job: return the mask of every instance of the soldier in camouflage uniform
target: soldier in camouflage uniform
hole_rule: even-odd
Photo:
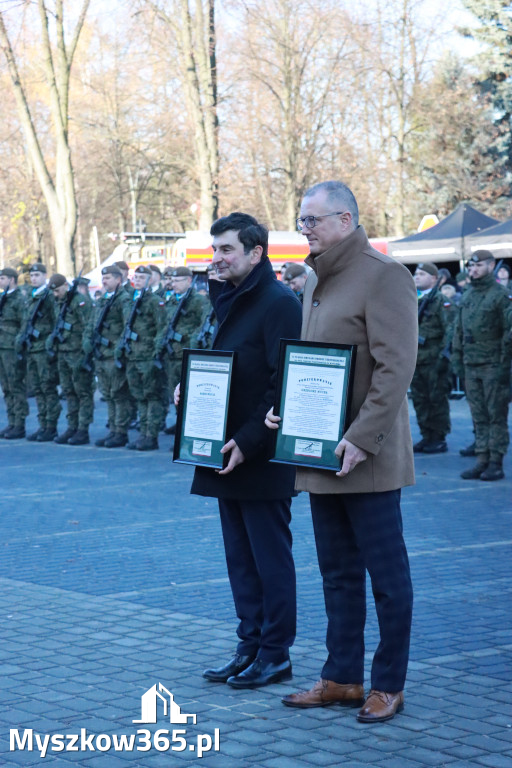
[[[451,388],[448,356],[449,332],[442,294],[437,290],[438,282],[438,269],[434,263],[419,263],[415,272],[414,278],[419,294],[419,328],[417,364],[411,384],[411,394],[422,439],[414,445],[414,452],[438,453],[447,451],[446,436],[450,431],[449,395]]]
[[[19,360],[15,350],[15,341],[21,330],[23,324],[25,312],[25,300],[22,293],[17,285],[18,277],[17,271],[9,267],[0,271],[0,288],[3,292],[0,296],[0,383],[5,399],[8,421],[8,426],[0,432],[0,437],[7,439],[19,439],[25,437],[25,421],[28,414],[28,406],[25,381],[25,364],[23,360]]]
[[[132,403],[124,368],[120,368],[115,364],[114,353],[124,328],[124,307],[130,304],[130,297],[122,286],[122,271],[113,265],[102,268],[102,284],[105,292],[98,300],[87,327],[84,337],[83,348],[90,363],[94,363],[100,391],[107,404],[109,433],[96,441],[95,446],[110,448],[123,447],[128,441],[128,429],[132,414]]]
[[[192,271],[185,267],[179,267],[172,270],[172,294],[165,306],[167,317],[167,327],[172,322],[182,298],[190,291],[181,310],[174,330],[176,338],[171,342],[172,356],[168,352],[163,351],[163,360],[166,372],[167,384],[167,404],[172,401],[174,390],[180,380],[183,355],[183,348],[197,348],[196,339],[210,308],[208,300],[196,292],[192,285],[193,277]],[[165,430],[169,434],[175,434],[175,424]]]
[[[16,352],[20,355],[26,355],[28,389],[34,393],[38,411],[39,429],[26,438],[30,441],[45,442],[52,441],[57,434],[57,425],[61,409],[57,388],[58,382],[58,373],[56,361],[49,359],[45,346],[47,339],[54,327],[56,319],[56,310],[54,298],[46,283],[46,267],[40,263],[34,263],[28,271],[32,288],[32,294],[26,306],[26,314],[22,330],[16,340]],[[33,333],[29,332],[31,323],[33,323]]]
[[[58,336],[54,331],[47,341],[47,351],[54,356],[57,351],[57,362],[61,387],[66,399],[68,428],[53,440],[57,443],[77,446],[89,444],[89,426],[93,419],[94,401],[93,375],[91,370],[86,370],[82,365],[84,357],[83,338],[92,310],[92,302],[89,295],[85,296],[76,289],[71,289],[63,275],[54,274],[48,283],[57,301],[57,312],[64,324]],[[70,300],[69,291],[73,294]]]
[[[163,371],[155,366],[155,358],[165,332],[166,322],[163,299],[149,290],[145,290],[139,310],[135,316],[131,330],[132,339],[129,343],[130,350],[126,354],[118,344],[115,354],[118,364],[126,364],[126,372],[128,384],[131,394],[137,402],[140,420],[140,436],[138,440],[128,444],[128,448],[145,451],[158,449],[158,435],[165,418],[164,398],[163,394],[165,384]],[[131,313],[133,305],[145,287],[151,272],[150,267],[140,266],[135,271],[134,277],[135,291],[131,301],[123,306],[125,329],[123,333],[130,330],[126,325]]]
[[[131,297],[133,297],[134,289],[128,278],[129,272],[129,268],[128,264],[124,261],[118,261],[113,265],[120,269],[122,273],[122,282],[121,286],[123,290]]]
[[[453,344],[452,363],[457,374],[465,379],[467,398],[471,409],[475,430],[475,452],[477,460],[475,466],[461,473],[462,479],[498,480],[504,477],[503,468],[503,457],[507,450],[509,439],[507,424],[510,378],[511,347],[508,315],[512,298],[503,287],[496,282],[493,272],[495,260],[491,252],[484,250],[474,251],[469,263],[471,286],[463,295],[460,304],[460,310],[455,326]]]

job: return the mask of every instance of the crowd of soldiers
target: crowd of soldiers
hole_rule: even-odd
[[[508,407],[511,393],[512,327],[512,293],[508,268],[496,263],[493,254],[486,250],[478,250],[469,258],[467,273],[456,275],[461,291],[445,280],[446,276],[432,263],[419,263],[414,275],[419,297],[418,315],[419,329],[417,365],[411,387],[411,394],[422,438],[414,446],[415,453],[441,453],[448,450],[446,439],[451,427],[449,401],[454,375],[464,388],[471,412],[474,430],[474,442],[459,452],[464,456],[476,456],[475,466],[461,472],[461,478],[494,481],[504,478],[503,459],[509,444]]]
[[[0,433],[0,437],[8,440],[23,439],[79,446],[90,444],[89,427],[93,420],[95,381],[108,408],[108,434],[95,442],[98,447],[112,448],[123,447],[144,451],[158,449],[158,434],[164,428],[171,395],[180,378],[183,348],[209,347],[213,328],[209,300],[194,289],[192,272],[185,267],[159,269],[156,265],[140,266],[135,270],[132,286],[128,279],[129,267],[124,261],[102,268],[102,294],[95,303],[91,300],[85,278],[76,278],[71,284],[58,272],[48,279],[46,267],[38,262],[29,268],[31,290],[27,295],[18,285],[18,274],[12,267],[0,270],[0,379],[6,405],[8,424]],[[39,429],[26,436],[25,424],[28,413],[28,394],[36,398]],[[67,406],[67,428],[59,434],[58,426],[62,398]],[[137,420],[139,436],[129,443],[128,429]]]
[[[18,286],[18,274],[12,267],[0,270],[0,382],[6,403],[8,424],[0,433],[1,438],[76,445],[90,444],[89,427],[93,420],[95,381],[108,409],[108,433],[96,441],[97,447],[124,447],[143,451],[156,450],[161,429],[172,435],[175,426],[165,427],[166,415],[180,377],[184,348],[209,348],[215,323],[208,298],[195,290],[193,273],[185,267],[159,269],[155,264],[136,268],[132,285],[128,279],[129,266],[123,261],[102,268],[103,292],[93,304],[84,278],[76,278],[71,285],[60,273],[47,278],[45,265],[35,262],[28,271],[32,290],[27,297]],[[416,453],[441,453],[448,450],[446,439],[451,429],[449,399],[455,378],[464,387],[474,424],[474,442],[460,453],[477,458],[474,466],[460,473],[463,479],[497,480],[503,478],[503,460],[509,441],[507,422],[511,380],[512,288],[508,266],[496,264],[492,252],[482,250],[474,252],[465,270],[452,280],[449,272],[429,262],[418,264],[414,275],[419,297],[418,312],[419,334],[417,364],[410,391],[422,439],[413,446]],[[282,270],[282,278],[301,300],[308,270],[300,264],[286,263]],[[38,431],[26,436],[25,423],[28,413],[27,392],[35,397],[39,423]],[[67,429],[57,432],[62,397],[67,405]],[[136,423],[140,434],[130,443],[127,430]]]

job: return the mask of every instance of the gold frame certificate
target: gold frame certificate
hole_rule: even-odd
[[[282,418],[275,439],[275,451],[272,461],[289,464],[327,469],[338,471],[341,463],[334,452],[348,426],[356,353],[356,345],[340,345],[292,340],[282,340],[281,345],[274,413]]]
[[[180,387],[180,400],[177,416],[173,461],[218,469],[223,469],[227,458],[219,452],[226,442],[226,434],[234,357],[234,353],[228,351],[184,349]]]

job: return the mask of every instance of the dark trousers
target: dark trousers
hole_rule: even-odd
[[[371,675],[371,688],[393,693],[403,690],[408,660],[413,597],[408,558],[402,532],[402,521],[400,507],[400,490],[377,493],[310,495],[313,522],[320,570],[322,575],[328,624],[326,641],[328,656],[321,677],[342,684],[353,683],[362,684],[364,677],[364,631],[366,616],[366,569],[370,575],[380,632],[380,642],[374,656]]]
[[[296,631],[296,589],[295,570],[292,555],[292,535],[289,527],[291,518],[291,499],[262,501],[245,501],[218,499],[228,573],[237,615],[240,621],[237,631],[240,641],[236,651],[242,655],[256,655],[263,660],[279,663],[288,659],[290,646],[294,643]]]

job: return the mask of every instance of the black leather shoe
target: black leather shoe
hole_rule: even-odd
[[[248,668],[236,676],[231,677],[226,681],[228,685],[234,688],[240,689],[261,687],[272,684],[290,680],[292,677],[292,666],[289,659],[284,662],[278,664],[271,662],[266,662],[258,658]]]
[[[230,677],[235,676],[242,672],[253,663],[255,657],[236,654],[227,664],[221,667],[213,669],[208,669],[203,672],[203,677],[208,680],[214,682],[226,682]]]

